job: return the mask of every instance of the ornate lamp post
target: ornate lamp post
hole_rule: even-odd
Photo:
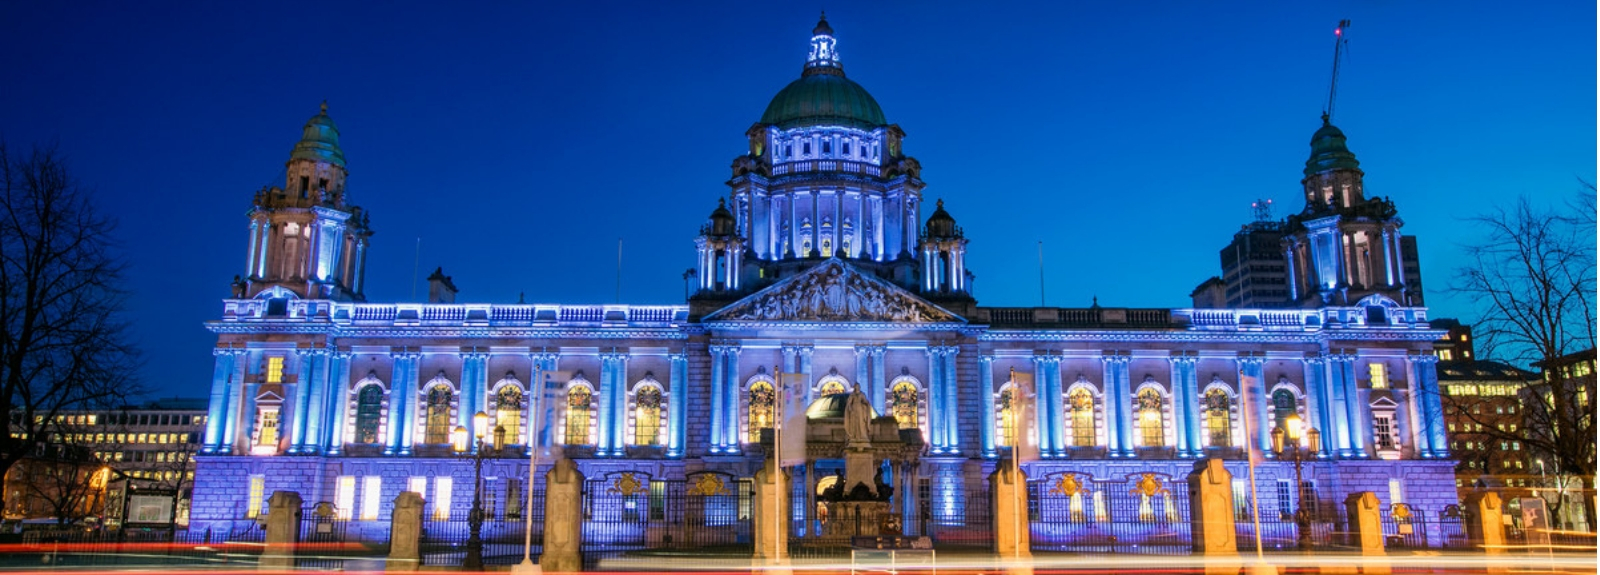
[[[1271,435],[1273,450],[1281,457],[1293,460],[1295,473],[1295,487],[1300,493],[1299,503],[1294,515],[1298,533],[1297,545],[1300,550],[1308,552],[1312,551],[1311,524],[1311,517],[1305,501],[1306,492],[1303,488],[1303,462],[1314,457],[1320,449],[1320,432],[1314,428],[1307,429],[1299,415],[1291,415],[1283,421],[1282,425],[1273,429]],[[1302,449],[1301,442],[1302,433],[1308,441],[1306,447]]]
[[[468,570],[479,571],[483,569],[483,545],[481,533],[484,516],[482,508],[482,472],[483,460],[488,451],[484,441],[487,429],[488,415],[481,411],[474,414],[472,436],[475,442],[469,446],[466,427],[457,426],[452,433],[454,449],[458,455],[464,455],[470,451],[473,457],[474,467],[473,499],[468,516],[469,535],[463,567]],[[502,443],[505,431],[504,427],[497,426],[494,432],[494,447],[497,451]]]

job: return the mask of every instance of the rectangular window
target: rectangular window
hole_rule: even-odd
[[[1389,479],[1389,493],[1391,505],[1404,502],[1402,480],[1398,478]]]
[[[276,357],[270,357],[266,358],[265,375],[265,383],[272,384],[281,383],[282,379],[284,363],[284,358],[280,356]]]
[[[416,493],[420,496],[426,496],[427,490],[426,492],[427,478],[424,476],[413,476],[408,479],[407,490]]]
[[[264,408],[260,410],[258,440],[256,445],[266,447],[276,447],[278,440],[279,412],[276,408]],[[145,442],[145,434],[140,435],[141,442]]]
[[[1300,491],[1300,503],[1307,511],[1313,519],[1318,518],[1318,501],[1314,481],[1306,480],[1308,481],[1302,481]]]
[[[664,481],[654,480],[650,482],[649,501],[649,519],[654,521],[665,520],[665,493],[666,485]]]
[[[1252,515],[1250,509],[1250,495],[1247,483],[1241,479],[1234,479],[1232,483],[1233,497],[1236,520],[1250,520]]]
[[[434,477],[434,508],[433,519],[442,521],[450,519],[450,509],[452,504],[451,493],[453,481],[451,477]]]
[[[264,487],[265,479],[264,475],[251,475],[249,481],[246,518],[255,518],[259,516],[261,512],[265,490]]]
[[[337,479],[335,499],[336,516],[340,520],[348,521],[351,517],[354,510],[356,480],[355,476],[339,476]]]
[[[361,503],[360,520],[367,521],[377,520],[381,501],[381,476],[364,476],[363,481],[363,487],[361,497]]]
[[[1389,385],[1387,375],[1387,368],[1386,364],[1374,362],[1368,365],[1371,389],[1388,389]]]
[[[1287,480],[1278,480],[1276,483],[1276,492],[1279,516],[1281,520],[1289,520],[1293,518],[1293,504],[1291,492],[1291,482]]]
[[[1374,426],[1375,440],[1376,444],[1379,449],[1395,449],[1392,431],[1392,423],[1389,415],[1378,415],[1374,417]]]

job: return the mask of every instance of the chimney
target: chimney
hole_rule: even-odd
[[[455,303],[455,298],[458,291],[450,277],[442,274],[442,267],[438,267],[428,278],[429,286],[428,303]]]

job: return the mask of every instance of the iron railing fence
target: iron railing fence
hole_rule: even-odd
[[[696,563],[724,557],[747,564],[753,550],[754,483],[730,474],[710,471],[690,474],[683,480],[655,480],[645,472],[619,471],[586,480],[582,496],[582,555],[586,569],[600,568],[602,562],[625,564],[654,557],[670,557],[693,551]]]
[[[1084,474],[1061,472],[1047,475],[1029,484],[1029,509],[1031,542],[1033,550],[1092,553],[1188,554],[1191,550],[1189,499],[1187,482],[1156,473],[1140,473],[1113,480],[1095,480]]]

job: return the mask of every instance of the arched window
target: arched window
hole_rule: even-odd
[[[1094,404],[1092,395],[1087,389],[1079,388],[1070,393],[1068,400],[1068,404],[1071,416],[1073,447],[1096,447],[1094,415]]]
[[[752,383],[749,388],[747,441],[753,443],[760,439],[760,430],[773,427],[773,423],[775,400],[775,393],[772,384],[763,380]]]
[[[820,396],[824,396],[848,393],[843,381],[837,378],[824,380],[820,385],[818,391]]]
[[[999,411],[999,446],[1008,447],[1016,445],[1017,435],[1018,410],[1021,406],[1017,404],[1018,396],[1015,387],[1007,387],[1001,391],[997,404]]]
[[[1296,414],[1297,410],[1297,401],[1292,391],[1281,388],[1273,392],[1272,397],[1274,420],[1275,427],[1282,427],[1286,419],[1291,416]]]
[[[451,389],[444,385],[436,385],[429,390],[426,397],[424,444],[449,444],[451,440],[450,412],[453,395]]]
[[[565,445],[587,445],[591,444],[589,431],[592,406],[592,392],[587,386],[575,385],[567,391],[567,404],[565,420]]]
[[[919,394],[915,385],[908,381],[901,381],[892,387],[890,399],[891,403],[890,412],[895,416],[899,429],[914,429],[919,427],[919,419],[918,406]]]
[[[1208,431],[1209,441],[1208,446],[1220,448],[1231,447],[1231,411],[1230,400],[1226,392],[1220,389],[1213,389],[1205,393],[1206,427]]]
[[[358,393],[354,442],[361,444],[373,444],[378,443],[382,408],[383,390],[378,384],[367,384]]]
[[[505,444],[516,444],[521,436],[521,427],[522,411],[524,407],[522,390],[515,385],[508,384],[502,386],[496,394],[495,401],[495,427],[504,429]]]
[[[1156,389],[1148,387],[1138,392],[1136,399],[1136,403],[1141,441],[1142,447],[1164,447],[1165,443],[1162,407],[1163,403],[1161,395]]]
[[[661,389],[652,385],[646,385],[638,388],[635,392],[635,445],[652,446],[659,444],[660,426],[660,417],[662,396]]]

